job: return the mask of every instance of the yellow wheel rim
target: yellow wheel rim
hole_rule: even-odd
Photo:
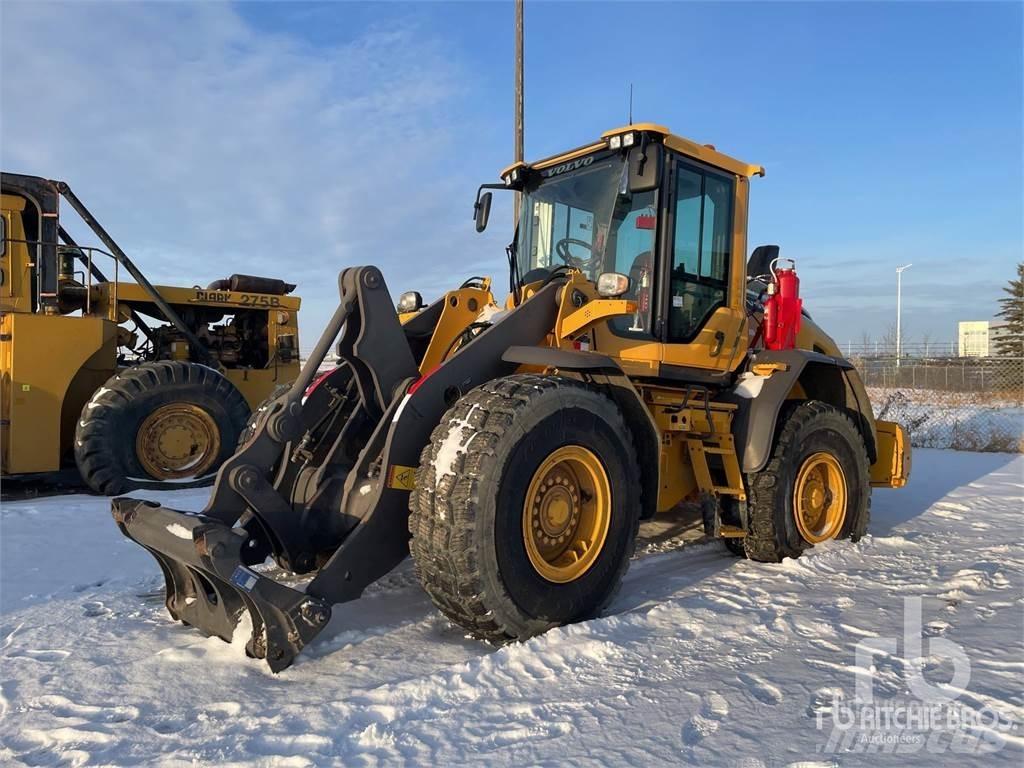
[[[847,506],[847,487],[845,475],[837,459],[831,453],[819,452],[808,457],[800,468],[795,485],[793,504],[794,515],[799,532],[804,539],[812,544],[835,538],[841,530],[845,521]]]
[[[136,438],[136,452],[142,466],[151,477],[160,480],[177,479],[203,475],[212,468],[221,447],[219,429],[210,414],[196,405],[185,403],[173,403],[159,407],[145,419],[140,426]]]
[[[584,447],[569,444],[555,450],[545,459],[534,473],[524,500],[523,519],[523,534],[525,547],[531,563],[539,575],[553,583],[567,583],[579,578],[589,570],[602,551],[608,533],[612,495],[607,473],[596,455]]]

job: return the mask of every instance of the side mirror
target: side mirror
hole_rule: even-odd
[[[634,193],[649,191],[660,187],[662,167],[662,147],[657,144],[648,144],[645,137],[642,144],[631,149],[629,155],[629,192]]]
[[[630,284],[630,278],[624,274],[612,272],[609,272],[600,274],[596,282],[596,286],[598,294],[603,297],[609,298],[621,296],[629,290]]]
[[[475,224],[477,233],[483,232],[486,228],[488,222],[492,199],[492,193],[488,191],[481,195],[475,203],[474,208]]]

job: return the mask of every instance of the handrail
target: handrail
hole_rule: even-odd
[[[87,247],[89,251],[89,262],[87,266],[90,277],[89,287],[91,292],[91,277],[95,276],[98,281],[109,282],[101,270],[92,263],[92,251],[96,251],[111,258],[114,262],[115,276],[112,299],[113,315],[110,319],[117,322],[118,261],[112,254],[94,247]],[[152,331],[139,314],[133,308],[129,308],[130,315],[136,326],[148,340],[154,341]],[[62,226],[58,224],[58,234],[67,246],[79,251],[84,250]],[[76,258],[82,261],[81,256],[76,254]]]
[[[78,261],[86,266],[86,271],[77,274],[82,274],[86,291],[86,312],[91,314],[91,296],[94,276],[98,281],[111,284],[111,308],[108,314],[111,321],[118,322],[118,301],[119,261],[114,254],[94,246],[80,246],[65,232],[62,236],[66,244],[56,246],[58,254],[69,250]],[[114,280],[110,281],[93,262],[93,253],[98,253],[111,259],[114,263]],[[152,340],[152,331],[133,308],[129,308],[130,315],[135,324],[147,339]],[[4,237],[4,243],[20,243],[30,246],[40,246],[43,241]]]

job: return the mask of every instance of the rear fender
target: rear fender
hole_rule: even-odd
[[[828,403],[842,409],[854,419],[864,439],[869,461],[874,462],[876,455],[874,419],[868,399],[856,371],[846,359],[800,349],[778,351],[761,351],[752,357],[749,368],[778,362],[779,368],[761,382],[758,389],[751,397],[744,388],[736,388],[722,398],[737,405],[733,421],[736,444],[742,447],[742,468],[745,473],[757,472],[764,468],[770,455],[776,431],[778,416],[784,404],[794,390],[802,390],[806,397]]]

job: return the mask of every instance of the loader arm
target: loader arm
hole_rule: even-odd
[[[146,548],[157,559],[166,580],[166,606],[172,617],[229,641],[244,610],[252,615],[253,632],[246,647],[251,655],[266,658],[273,671],[284,669],[329,620],[332,604],[358,598],[368,585],[394,568],[408,553],[408,517],[412,475],[423,447],[446,410],[467,391],[518,367],[502,359],[509,346],[542,344],[556,320],[560,281],[554,281],[511,312],[506,313],[421,377],[415,350],[431,317],[409,328],[399,322],[380,271],[374,267],[346,268],[339,277],[340,304],[292,388],[269,406],[251,439],[219,470],[210,502],[201,513],[183,513],[129,497],[113,500],[113,515],[123,533]],[[290,571],[315,574],[303,591],[278,583],[255,568],[271,557]],[[317,373],[338,336],[340,366],[313,389]]]

